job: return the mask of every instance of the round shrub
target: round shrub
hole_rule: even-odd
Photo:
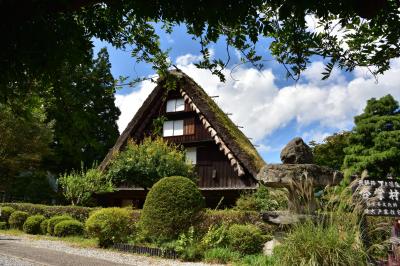
[[[143,232],[147,237],[161,239],[159,240],[176,238],[181,232],[185,231],[199,219],[201,211],[204,206],[204,198],[194,182],[185,177],[177,176],[163,178],[152,187],[147,196],[140,219],[140,225]]]
[[[82,223],[76,220],[65,220],[56,224],[54,228],[54,235],[60,237],[70,236],[75,235],[82,235],[84,230],[84,227]]]
[[[230,248],[239,252],[243,254],[254,254],[260,252],[262,248],[264,240],[262,233],[260,229],[254,225],[249,224],[243,225],[235,224],[230,226],[228,230],[228,240]]]
[[[23,229],[23,225],[26,220],[29,216],[30,215],[26,212],[20,211],[15,211],[10,215],[9,220],[9,224],[11,228],[22,230]]]
[[[74,219],[70,216],[66,215],[61,215],[59,216],[55,216],[49,219],[48,222],[47,230],[47,234],[52,235],[54,235],[54,227],[60,222],[67,220],[72,220]]]
[[[40,225],[43,220],[45,220],[45,217],[42,215],[36,215],[28,217],[23,225],[23,230],[25,233],[32,234],[39,234],[41,231]]]
[[[5,206],[3,207],[1,207],[1,212],[0,221],[2,221],[8,223],[9,218],[12,213],[15,212],[15,209],[11,207]]]
[[[132,220],[132,211],[128,209],[120,208],[106,208],[99,210],[95,211],[90,215],[85,224],[86,230],[89,236],[97,237],[99,241],[99,245],[102,247],[106,247],[111,245],[117,243],[125,242],[129,236],[133,233],[134,224]]]
[[[47,234],[47,230],[49,221],[49,219],[47,219],[43,220],[40,224],[40,228],[41,234],[45,235]]]

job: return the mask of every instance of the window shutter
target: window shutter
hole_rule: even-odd
[[[189,118],[184,120],[184,135],[190,135],[195,134],[195,129],[194,118]]]

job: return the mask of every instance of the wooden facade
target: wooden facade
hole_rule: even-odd
[[[212,121],[206,118],[187,94],[181,89],[174,90],[167,93],[160,88],[158,93],[153,92],[146,101],[148,108],[141,108],[128,127],[132,127],[130,131],[125,130],[120,139],[123,135],[125,139],[132,138],[139,142],[146,136],[150,135],[154,129],[154,120],[162,116],[165,120],[163,130],[165,140],[181,145],[194,152],[195,160],[195,168],[198,178],[198,184],[206,199],[208,205],[213,206],[223,197],[226,204],[232,204],[242,191],[256,189],[257,183],[251,167],[246,168],[246,164],[240,161],[241,154],[236,155],[228,146],[229,140],[222,134],[218,134],[211,125]],[[119,190],[99,199],[102,205],[124,205],[131,200],[136,205],[142,206],[146,193],[143,189],[121,184]],[[123,149],[123,141],[115,144],[118,150]],[[174,102],[176,110],[166,112],[168,108],[174,108]],[[105,169],[107,159],[101,164]]]

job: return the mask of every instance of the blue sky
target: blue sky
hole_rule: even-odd
[[[353,117],[361,112],[365,106],[366,100],[372,97],[382,97],[390,92],[398,101],[400,97],[400,60],[393,60],[392,68],[383,75],[378,77],[378,82],[364,69],[357,69],[350,74],[336,69],[328,81],[322,81],[323,62],[318,58],[314,58],[308,68],[297,83],[287,78],[284,67],[276,62],[268,52],[268,40],[264,40],[256,47],[265,60],[264,69],[260,72],[255,70],[249,65],[238,65],[239,59],[235,50],[230,48],[231,62],[226,71],[227,81],[222,83],[208,71],[198,69],[192,64],[199,60],[200,50],[199,44],[188,35],[184,26],[174,27],[173,33],[169,35],[158,29],[161,39],[162,49],[170,49],[170,58],[172,62],[193,78],[210,94],[220,96],[215,100],[224,111],[234,114],[230,117],[236,124],[244,126],[243,131],[257,146],[258,150],[267,163],[280,163],[279,155],[282,148],[288,141],[297,136],[303,137],[306,142],[313,140],[320,141],[325,137],[335,132],[352,129],[353,125]],[[128,76],[132,78],[154,75],[150,65],[143,63],[137,63],[128,51],[117,50],[107,43],[94,39],[95,54],[103,47],[107,47],[109,51],[113,77]],[[126,87],[119,90],[116,95],[116,105],[120,108],[122,113],[118,123],[121,132],[156,84],[149,82],[144,82],[134,87]],[[223,39],[211,47],[214,57],[223,59],[227,58],[226,48]]]

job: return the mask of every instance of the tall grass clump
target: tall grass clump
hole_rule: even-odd
[[[352,266],[367,265],[368,255],[366,251],[365,241],[365,236],[366,232],[364,224],[365,218],[363,214],[363,203],[356,197],[352,196],[353,183],[346,187],[338,187],[338,189],[328,190],[319,210],[312,220],[311,218],[295,225],[285,238],[282,245],[276,247],[273,254],[275,265],[347,265]]]

